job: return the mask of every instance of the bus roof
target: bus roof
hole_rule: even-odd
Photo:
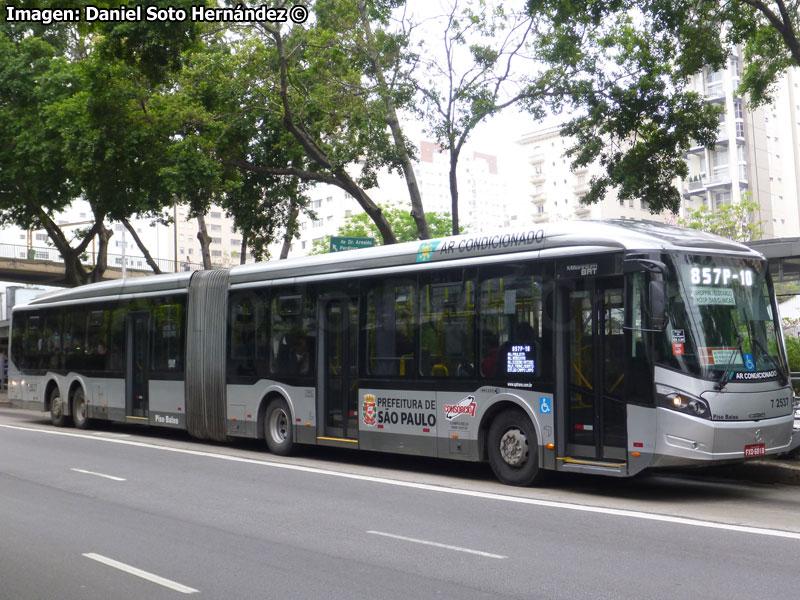
[[[740,255],[762,258],[759,253],[742,244],[705,232],[657,223],[619,219],[600,220],[561,221],[527,229],[507,230],[493,234],[485,233],[464,235],[424,241],[419,241],[276,261],[263,262],[237,266],[231,269],[230,278],[232,284],[269,279],[389,267],[528,251],[564,249],[565,255],[579,252],[579,247],[606,248],[610,251],[683,251],[736,253]]]
[[[602,248],[611,251],[694,251],[698,253],[719,252],[762,258],[760,254],[744,245],[712,234],[658,223],[620,219],[601,220],[560,221],[526,229],[506,230],[492,234],[487,233],[471,234],[311,256],[241,265],[230,269],[230,284],[239,284],[268,279],[273,280],[300,276],[399,266],[527,251],[550,250],[548,256],[555,256],[560,248],[566,255],[580,252],[580,247]],[[31,301],[30,305],[141,293],[186,291],[192,273],[183,272],[104,282],[45,294]]]

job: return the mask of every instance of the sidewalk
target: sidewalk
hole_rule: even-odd
[[[708,476],[713,478],[717,477],[723,479],[748,481],[767,484],[800,485],[800,452],[794,456],[788,456],[773,458],[751,459],[743,463],[729,466],[712,468],[705,471]]]

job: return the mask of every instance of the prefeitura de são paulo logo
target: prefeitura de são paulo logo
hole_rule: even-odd
[[[375,400],[375,396],[371,394],[367,394],[364,396],[363,407],[363,423],[368,426],[372,426],[376,425]]]

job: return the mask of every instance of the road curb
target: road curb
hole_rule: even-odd
[[[800,485],[800,462],[795,458],[783,459],[778,458],[774,459],[761,459],[749,461],[740,464],[721,467],[708,468],[707,473],[713,477],[719,477],[725,479],[769,484]]]

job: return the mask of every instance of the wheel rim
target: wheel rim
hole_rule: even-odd
[[[286,413],[282,408],[278,408],[271,413],[269,423],[269,430],[272,440],[276,443],[281,444],[287,440],[288,436],[289,419]]]
[[[62,416],[63,409],[62,402],[60,396],[54,396],[51,400],[51,413],[53,417],[57,419]]]
[[[523,431],[517,428],[510,428],[502,436],[499,443],[500,455],[504,462],[510,466],[519,468],[527,462],[529,454],[529,446],[527,437]]]

